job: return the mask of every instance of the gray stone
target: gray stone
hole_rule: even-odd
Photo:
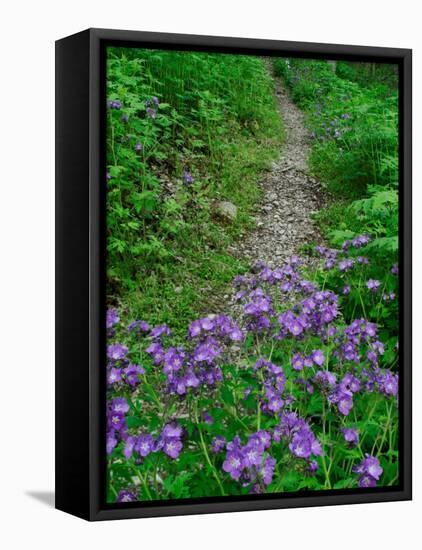
[[[225,221],[232,222],[236,219],[237,215],[237,207],[232,203],[228,201],[219,201],[214,204],[215,210],[218,216],[225,220]]]

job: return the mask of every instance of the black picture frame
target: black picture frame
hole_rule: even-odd
[[[411,335],[411,171],[412,51],[403,49],[189,35],[98,29],[89,29],[56,42],[56,508],[88,520],[102,520],[329,505],[408,500],[412,498],[412,454]],[[119,505],[106,505],[104,496],[105,448],[104,410],[105,402],[103,356],[105,352],[105,329],[101,320],[105,317],[104,276],[104,192],[101,185],[105,172],[104,138],[105,132],[105,72],[104,49],[107,44],[137,47],[236,53],[271,56],[275,55],[306,58],[397,63],[399,67],[400,134],[399,141],[400,190],[399,194],[400,246],[400,351],[401,378],[399,399],[400,409],[400,485],[391,488],[385,487],[369,489],[311,491],[292,494],[181,500]]]

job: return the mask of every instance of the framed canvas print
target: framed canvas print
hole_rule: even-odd
[[[411,50],[91,29],[56,42],[56,289],[56,508],[92,520],[402,500],[411,499]]]

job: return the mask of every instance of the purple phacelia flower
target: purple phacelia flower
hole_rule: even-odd
[[[113,450],[117,445],[118,444],[118,440],[113,430],[112,430],[107,433],[106,440],[106,450],[107,454],[111,454]]]
[[[134,320],[136,321],[132,321],[127,327],[127,332],[131,332],[137,328],[139,332],[146,333],[150,331],[150,327],[149,325],[146,321],[142,320]]]
[[[215,436],[212,441],[211,448],[212,452],[217,453],[218,453],[224,450],[226,446],[226,438],[223,436]]]
[[[126,398],[122,397],[116,397],[111,400],[110,405],[110,409],[112,412],[127,413],[129,410],[129,404]]]
[[[116,502],[121,503],[131,502],[135,502],[137,499],[135,492],[130,490],[123,489],[119,491],[119,492],[116,499]]]
[[[152,328],[149,334],[149,336],[153,339],[157,339],[162,338],[160,337],[164,335],[168,336],[171,336],[171,332],[168,326],[164,324]]]
[[[354,447],[358,444],[359,440],[359,436],[358,431],[356,428],[349,428],[345,427],[347,428],[342,428],[341,430],[343,434],[345,442],[347,443],[349,447]]]
[[[321,367],[325,362],[325,357],[322,351],[318,349],[317,350],[313,350],[311,356],[313,361],[317,366]]]
[[[245,390],[244,389],[243,395],[243,399],[247,399],[249,395],[250,395],[252,390],[252,386],[250,385],[249,384]]]
[[[114,109],[118,110],[121,109],[122,105],[121,101],[117,100],[109,100],[108,102],[108,106],[110,109]]]
[[[138,152],[140,152],[143,148],[143,147],[142,143],[138,142],[137,142],[135,146],[135,150]]]
[[[204,411],[202,415],[202,417],[203,421],[207,424],[212,425],[214,421],[213,417],[206,411]]]
[[[370,455],[366,454],[364,459],[358,465],[353,467],[352,470],[353,472],[361,474],[361,476],[358,483],[360,487],[374,487],[376,483],[380,478],[383,472],[383,469],[380,465],[378,458]]]
[[[224,471],[230,475],[234,480],[239,480],[242,471],[244,467],[244,460],[242,455],[240,451],[231,451],[227,453],[224,463],[222,467]]]
[[[125,442],[124,448],[123,449],[123,453],[126,459],[130,459],[132,456],[137,439],[133,436],[128,436]]]
[[[370,239],[370,237],[368,235],[364,234],[363,235],[359,235],[353,238],[352,243],[351,243],[354,248],[360,248],[363,246],[364,246],[369,243]]]
[[[318,371],[313,378],[314,382],[324,387],[330,388],[334,387],[334,386],[336,382],[336,374],[325,370],[321,371]]]
[[[154,440],[151,434],[142,434],[138,436],[134,449],[143,458],[147,456],[153,452],[154,448]]]
[[[303,369],[304,363],[303,357],[299,354],[301,353],[295,353],[292,359],[292,366],[294,370],[299,371]]]
[[[397,396],[398,392],[398,387],[399,379],[397,374],[393,374],[390,370],[386,369],[379,374],[377,378],[379,388],[380,392],[387,396]]]
[[[116,361],[124,358],[128,352],[128,348],[124,345],[118,343],[116,344],[112,344],[108,345],[107,350],[107,356],[108,358]]]
[[[367,288],[373,292],[375,292],[380,288],[381,284],[381,282],[377,280],[373,279],[369,279],[366,284]]]
[[[362,265],[367,265],[369,264],[369,260],[368,258],[363,256],[359,256],[357,259],[357,262]]]
[[[140,381],[139,379],[139,375],[145,374],[145,372],[144,368],[138,365],[133,364],[129,364],[123,371],[125,375],[126,382],[132,387],[134,387],[138,385]]]
[[[183,176],[183,182],[187,185],[189,185],[193,183],[194,181],[193,177],[191,173],[187,171],[184,171]]]
[[[343,416],[347,416],[352,408],[353,406],[353,401],[352,397],[348,394],[344,392],[340,397],[337,403],[337,407],[339,411]]]
[[[262,476],[263,481],[265,485],[269,485],[271,484],[275,468],[276,462],[276,460],[272,457],[268,455],[265,460],[264,464],[262,467],[260,472]]]
[[[106,327],[107,329],[111,328],[120,321],[120,318],[116,309],[114,308],[110,308],[107,310],[106,317]]]
[[[366,474],[362,474],[359,478],[358,482],[358,486],[361,488],[369,488],[376,487],[376,479],[371,476],[372,475]]]
[[[108,424],[111,429],[118,431],[125,426],[125,416],[123,413],[111,411],[108,416]]]
[[[165,438],[179,438],[182,436],[183,430],[181,426],[174,421],[169,423],[164,427],[164,428],[161,433],[161,436]]]
[[[112,367],[109,371],[107,377],[107,381],[109,385],[112,385],[118,383],[122,381],[122,373],[121,369],[119,369]]]
[[[107,375],[107,382],[109,386],[112,386],[113,384],[117,384],[122,381],[122,371],[113,367],[109,370],[109,371]]]
[[[173,459],[177,459],[179,456],[183,446],[181,440],[176,437],[170,437],[165,439],[163,447],[163,450],[166,455]]]
[[[350,258],[340,261],[338,267],[341,272],[345,272],[353,268],[354,264],[354,262],[352,258]]]

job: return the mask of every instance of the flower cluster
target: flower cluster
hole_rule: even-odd
[[[174,421],[165,425],[158,437],[154,438],[152,434],[148,433],[141,433],[137,435],[128,435],[127,430],[122,434],[121,432],[121,438],[124,442],[123,455],[128,459],[135,455],[138,461],[143,459],[152,453],[163,451],[166,455],[172,459],[177,459],[183,447],[182,439],[183,433],[183,428]],[[107,446],[107,451],[109,455],[118,442],[116,437],[110,440],[110,445]]]
[[[128,349],[125,345],[118,343],[108,345],[107,350],[107,356],[108,360],[107,367],[107,382],[109,386],[116,386],[124,384],[127,384],[131,387],[136,387],[140,381],[140,375],[145,374],[145,370],[142,366],[131,363],[129,361],[126,357],[128,353]]]
[[[389,368],[383,368],[385,348],[376,323],[362,316],[345,323],[338,294],[303,277],[300,258],[292,257],[284,266],[273,269],[262,262],[255,263],[252,274],[239,276],[234,279],[236,305],[232,315],[209,315],[193,320],[188,327],[186,338],[174,343],[175,338],[166,324],[151,327],[145,320],[135,320],[124,326],[115,307],[108,310],[106,322],[109,336],[107,372],[109,386],[107,452],[115,456],[114,449],[139,465],[152,453],[161,452],[173,460],[193,449],[212,452],[216,478],[225,474],[242,485],[240,490],[255,493],[268,491],[276,471],[276,456],[306,479],[322,477],[320,466],[331,460],[338,443],[343,441],[342,452],[363,452],[374,444],[366,434],[360,438],[358,428],[344,423],[354,407],[355,415],[361,414],[360,404],[376,391],[387,399],[396,399],[398,394],[398,374]],[[156,419],[149,429],[129,428],[128,417],[137,413],[128,396],[141,395],[149,376],[156,377],[154,401],[161,398],[164,406],[171,408],[173,421],[167,422],[158,434]],[[338,251],[320,246],[318,250],[324,259],[324,270],[337,269],[343,274],[348,270],[341,266],[342,254],[365,246],[369,237],[360,235],[349,241]],[[357,484],[361,487],[373,487],[383,474],[378,457],[368,456],[352,470],[360,474]],[[131,362],[133,342],[141,345],[141,352],[137,352],[146,368]],[[328,457],[323,449],[329,438],[334,450]],[[352,265],[368,265],[364,256],[359,256]],[[329,435],[322,430],[321,421],[330,424]],[[187,418],[185,431],[175,418]],[[347,468],[352,468],[356,457],[350,456]],[[132,488],[120,496],[130,500]],[[233,438],[240,425],[246,430]],[[238,424],[234,433],[231,419]]]
[[[262,492],[263,488],[261,485],[268,486],[272,480],[276,462],[274,458],[267,452],[271,444],[271,436],[269,432],[261,430],[252,434],[248,439],[246,445],[242,446],[238,435],[230,442],[226,444],[226,455],[222,467],[225,472],[229,474],[231,478],[242,483],[243,486],[251,486],[250,491],[254,493]]]
[[[273,437],[277,443],[282,439],[287,440],[289,449],[294,457],[306,460],[309,467],[314,472],[317,468],[317,464],[314,458],[323,454],[321,443],[317,439],[308,423],[295,412],[283,412],[280,416],[280,421],[274,430]]]
[[[282,368],[269,361],[262,359],[256,360],[255,370],[260,372],[264,391],[265,400],[261,405],[261,407],[264,412],[277,413],[281,410],[284,404],[282,396],[285,386],[286,378]]]
[[[347,416],[352,408],[353,406],[353,395],[360,390],[361,386],[360,380],[348,372],[342,379],[339,384],[336,384],[327,398],[329,403],[336,405],[338,410],[342,415]]]
[[[348,446],[351,447],[355,447],[359,442],[359,434],[357,429],[355,428],[346,427],[341,429],[342,434],[343,432],[344,439]]]
[[[358,482],[359,487],[365,488],[370,487],[375,487],[377,482],[380,478],[383,472],[383,470],[377,457],[366,454],[364,458],[359,465],[353,467],[353,472],[360,474]]]
[[[149,334],[154,340],[145,350],[153,359],[155,365],[161,366],[166,378],[167,390],[171,393],[181,396],[185,395],[190,388],[194,389],[203,386],[208,387],[213,386],[223,378],[218,359],[222,357],[224,345],[230,342],[234,343],[243,341],[244,335],[241,330],[228,316],[221,315],[219,316],[210,316],[193,321],[189,327],[189,349],[181,346],[165,348],[161,341],[161,336],[169,334],[168,328],[156,327],[151,330]]]
[[[109,100],[107,104],[110,109],[120,110],[122,106],[122,104],[120,100]]]

